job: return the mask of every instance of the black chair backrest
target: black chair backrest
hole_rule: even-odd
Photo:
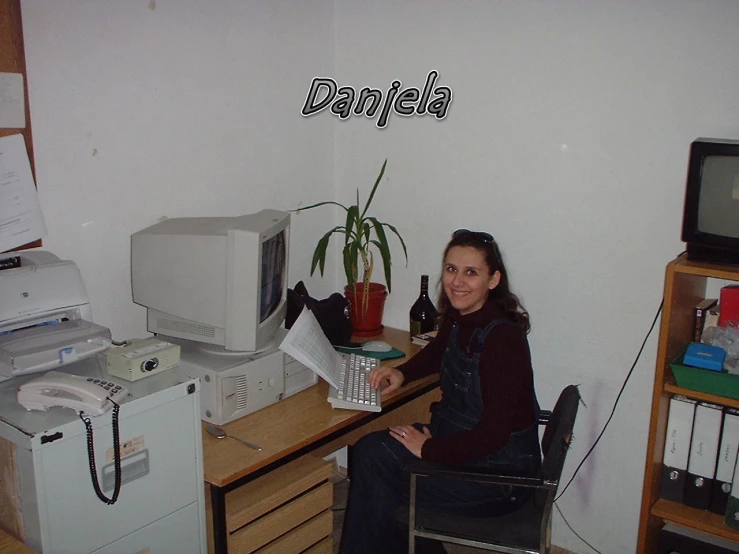
[[[542,439],[542,450],[543,460],[541,470],[541,476],[546,480],[558,481],[563,470],[566,454],[570,444],[574,425],[580,399],[579,389],[574,385],[568,385],[561,393],[556,403],[545,429]]]

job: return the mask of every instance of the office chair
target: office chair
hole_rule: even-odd
[[[557,491],[570,442],[580,399],[578,388],[574,385],[568,385],[561,393],[552,412],[542,411],[538,424],[545,426],[541,443],[543,458],[541,469],[536,476],[507,475],[500,472],[484,468],[460,468],[454,465],[440,464],[415,460],[406,464],[410,474],[410,502],[408,514],[409,532],[409,554],[415,554],[416,536],[505,553],[549,554],[551,545],[551,517],[554,499]],[[434,476],[532,488],[533,492],[523,504],[508,514],[488,517],[463,515],[417,508],[415,500],[417,480],[427,476]]]

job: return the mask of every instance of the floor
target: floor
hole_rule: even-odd
[[[332,480],[334,483],[334,523],[333,534],[334,554],[337,554],[341,535],[341,531],[348,493],[349,481],[341,470],[338,472],[335,471]],[[477,554],[484,553],[488,554],[491,552],[475,548],[452,544],[444,544],[448,554]],[[553,545],[551,554],[573,554],[568,551]]]

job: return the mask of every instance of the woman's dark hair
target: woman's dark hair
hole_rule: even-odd
[[[452,238],[445,248],[443,254],[443,260],[445,260],[450,249],[454,247],[472,247],[482,253],[491,275],[496,271],[500,271],[500,280],[497,286],[489,292],[488,301],[495,302],[509,319],[519,325],[526,334],[530,331],[529,314],[523,307],[519,299],[510,289],[507,271],[504,265],[499,247],[491,235],[487,233],[462,230],[454,231]],[[440,279],[440,289],[438,305],[442,322],[446,318],[451,305],[445,293]]]

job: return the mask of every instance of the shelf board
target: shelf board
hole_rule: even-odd
[[[701,392],[690,389],[682,388],[670,383],[665,383],[664,387],[664,391],[674,394],[679,394],[694,399],[739,409],[739,400],[734,399]]]
[[[684,255],[671,262],[678,273],[692,274],[701,277],[705,277],[736,281],[739,280],[739,266],[734,265],[700,262],[690,260]]]
[[[724,524],[724,516],[707,511],[689,507],[683,504],[662,499],[658,499],[652,507],[651,514],[664,520],[705,532],[730,540],[739,542],[739,531],[734,530]]]

